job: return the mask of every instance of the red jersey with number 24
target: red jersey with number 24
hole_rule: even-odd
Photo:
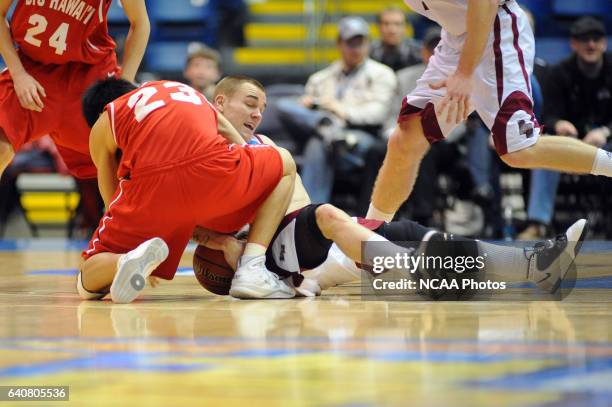
[[[107,14],[112,0],[19,0],[10,22],[11,35],[21,52],[30,58],[43,64],[63,64],[74,61],[89,64],[96,64],[104,60],[110,53],[114,52],[115,44],[108,32],[107,25]]]

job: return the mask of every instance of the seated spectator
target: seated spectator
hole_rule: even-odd
[[[610,139],[612,124],[612,55],[606,52],[607,46],[605,26],[598,20],[591,17],[583,17],[572,24],[570,31],[571,36],[570,44],[573,51],[572,55],[557,65],[550,67],[543,87],[544,103],[543,117],[545,128],[557,135],[582,139],[585,142],[611,151]],[[529,202],[528,218],[531,224],[520,237],[524,239],[533,240],[543,235],[552,218],[557,186],[559,179],[558,175],[548,178],[541,188],[532,187]]]
[[[416,42],[409,38],[405,38],[406,24],[405,12],[400,8],[396,6],[391,6],[386,8],[379,14],[377,18],[380,35],[380,40],[374,41],[371,46],[370,53],[371,58],[390,67],[395,71],[417,64],[421,63],[420,48]]]
[[[183,75],[187,81],[188,84],[205,95],[208,100],[212,100],[213,95],[216,83],[221,78],[220,63],[220,56],[218,52],[200,43],[194,43],[189,46],[187,58]]]
[[[329,202],[336,169],[344,171],[354,171],[355,166],[362,167],[364,154],[377,138],[392,100],[397,83],[394,72],[387,66],[368,58],[369,40],[369,26],[361,17],[344,17],[339,23],[339,31],[337,45],[342,58],[328,67],[312,75],[307,82],[304,95],[299,103],[292,100],[279,101],[278,106],[280,119],[297,142],[305,144],[301,174],[304,185],[312,198],[313,202]]]

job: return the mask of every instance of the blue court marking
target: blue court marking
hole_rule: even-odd
[[[107,370],[120,369],[134,371],[165,372],[184,372],[208,370],[213,368],[213,365],[200,363],[189,363],[185,364],[171,363],[160,363],[155,359],[176,356],[176,353],[151,352],[99,352],[90,356],[62,360],[45,362],[28,365],[17,365],[4,368],[0,368],[0,377],[27,376],[50,374],[55,374],[67,371],[83,370],[87,371],[94,370],[109,369]]]
[[[24,250],[33,251],[81,251],[87,247],[89,241],[83,240],[72,240],[61,238],[39,238],[35,239],[0,240],[0,251],[26,251]]]
[[[579,278],[575,282],[574,288],[591,288],[612,289],[612,276],[600,276],[598,277]],[[531,282],[522,282],[520,283],[514,283],[508,284],[508,288],[534,288],[537,286]],[[571,282],[563,282],[561,286],[563,288],[570,288]]]
[[[48,270],[32,270],[24,272],[26,275],[39,276],[48,276],[52,275],[57,276],[76,276],[78,273],[78,269],[50,269]],[[176,275],[186,276],[187,275],[192,275],[195,273],[191,267],[179,267],[177,271]]]
[[[110,337],[83,337],[75,336],[53,337],[29,336],[0,338],[0,344],[9,344],[27,341],[52,343],[73,342],[106,344],[111,343],[143,343],[153,344],[204,345],[210,344],[214,345],[251,342],[256,343],[266,342],[295,343],[351,343],[359,342],[366,343],[380,343],[421,344],[426,343],[439,344],[498,346],[518,345],[537,346],[547,345],[551,347],[556,346],[565,347],[569,346],[576,349],[587,347],[596,348],[600,350],[612,350],[612,343],[605,343],[593,341],[579,341],[569,343],[565,341],[531,340],[527,343],[521,339],[496,340],[486,341],[479,339],[428,339],[424,341],[420,339],[389,337],[380,337],[363,339],[358,338],[335,339],[331,341],[326,337],[315,336],[283,337],[270,336],[263,339],[244,337],[209,336],[192,338],[165,337],[161,336],[149,337],[128,337],[124,338]],[[567,349],[563,349],[558,355],[566,355]],[[553,355],[553,353],[540,353],[544,356]],[[526,348],[526,353],[532,354],[534,352]],[[517,351],[512,354],[519,354]]]
[[[0,239],[0,252],[5,251],[71,251],[76,251],[80,252],[88,247],[88,240],[73,240],[62,238],[32,238],[30,239],[22,239],[6,240]],[[197,246],[196,244],[191,242],[187,247],[187,249],[193,251]]]
[[[605,377],[612,377],[612,358],[607,358],[592,358],[584,360],[577,364],[567,364],[542,368],[532,372],[513,374],[509,374],[500,378],[477,380],[466,382],[462,384],[479,387],[524,390],[564,390],[563,387],[566,386],[569,379],[577,382],[584,378],[584,386],[590,387],[589,390],[596,393],[602,393],[612,395],[612,387],[607,380],[603,386],[599,381],[591,380],[585,380],[589,377],[595,377],[599,375]]]

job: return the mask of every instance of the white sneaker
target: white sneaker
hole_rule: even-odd
[[[525,249],[525,254],[529,260],[528,277],[531,281],[535,282],[538,287],[546,292],[555,293],[558,289],[578,254],[581,248],[587,232],[587,219],[580,219],[567,229],[566,233],[558,236],[554,239],[546,240],[536,243],[533,247]]]
[[[265,255],[260,255],[243,264],[241,257],[238,268],[232,280],[231,287],[229,293],[232,297],[248,299],[253,298],[281,299],[292,298],[295,296],[295,290],[277,275],[269,271],[265,266]]]
[[[167,258],[169,250],[165,242],[160,238],[153,238],[139,245],[137,248],[121,256],[117,264],[118,269],[111,286],[110,291],[113,302],[118,303],[131,303],[145,286],[146,280],[156,267],[160,264]]]

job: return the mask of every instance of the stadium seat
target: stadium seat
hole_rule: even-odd
[[[107,17],[109,24],[125,24],[129,23],[127,18],[119,1],[116,0],[111,3]]]
[[[207,18],[208,9],[206,6],[207,0],[176,0],[172,1],[162,0],[151,0],[146,3],[152,20],[161,23],[176,23],[199,22],[204,22]]]
[[[147,48],[145,55],[145,62],[147,70],[155,72],[180,72],[183,70],[187,55],[188,47],[188,42],[152,42]]]
[[[610,18],[612,14],[612,3],[608,0],[555,0],[553,4],[553,13],[560,16],[570,16],[592,15]]]
[[[569,38],[562,37],[554,38],[539,38],[536,39],[536,56],[544,60],[550,64],[555,64],[559,62],[570,55],[572,51],[569,44]]]

